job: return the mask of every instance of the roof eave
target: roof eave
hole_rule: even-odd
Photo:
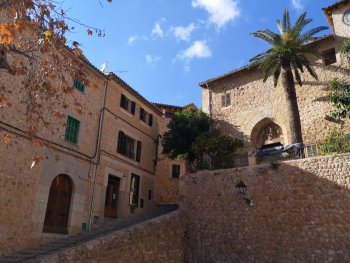
[[[234,70],[227,73],[219,76],[200,83],[198,85],[202,88],[208,88],[209,86],[209,84],[221,79],[232,76],[245,71],[249,71],[256,68],[259,65],[255,64],[251,64],[238,69]],[[323,37],[321,37],[305,45],[313,45],[317,44],[322,41],[324,41],[330,38],[334,38],[334,34],[330,34]]]
[[[162,116],[163,114],[161,111],[150,102],[141,95],[134,89],[128,84],[118,76],[114,73],[111,73],[108,75],[109,79],[113,79],[122,86],[126,89],[132,94],[143,102],[152,109],[153,109],[158,116]]]

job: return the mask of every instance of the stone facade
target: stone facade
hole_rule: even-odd
[[[279,142],[286,144],[290,143],[290,135],[285,95],[281,83],[274,88],[272,77],[263,83],[261,71],[256,67],[248,66],[224,75],[201,83],[202,91],[202,102],[203,110],[219,120],[218,125],[222,131],[244,140],[246,144],[246,150],[250,152],[257,148],[257,140],[262,129],[267,125],[276,124],[281,128],[283,137]],[[349,2],[343,0],[343,4],[329,9],[330,15],[334,24],[334,34],[317,40],[309,45],[322,53],[334,49],[336,62],[325,66],[325,61],[314,57],[309,58],[318,75],[318,80],[313,79],[308,73],[302,75],[303,87],[296,86],[297,97],[300,114],[303,138],[305,144],[316,144],[323,140],[324,136],[332,129],[338,129],[343,126],[350,131],[350,121],[339,122],[331,117],[331,105],[325,101],[325,97],[329,81],[335,78],[350,81],[348,65],[340,55],[339,50],[343,41],[350,36],[350,27],[345,25],[342,21],[342,15],[350,6]],[[229,105],[223,105],[221,98],[226,95],[231,99]]]
[[[0,216],[0,256],[43,242],[66,236],[61,234],[46,233],[43,229],[50,195],[50,189],[56,177],[63,174],[68,176],[72,188],[68,218],[67,233],[72,236],[88,226],[96,227],[112,219],[106,215],[105,208],[109,178],[119,181],[119,189],[113,193],[113,199],[117,194],[116,217],[123,218],[149,212],[154,209],[156,204],[154,199],[155,163],[159,132],[158,121],[162,114],[159,110],[114,74],[106,75],[100,72],[84,59],[82,70],[91,83],[95,83],[98,88],[85,87],[83,92],[73,88],[72,94],[64,95],[53,102],[43,102],[43,108],[50,107],[61,112],[63,118],[56,118],[48,114],[42,113],[50,123],[49,129],[40,128],[33,143],[27,132],[25,112],[26,104],[18,101],[26,101],[26,93],[22,86],[21,78],[0,70],[0,87],[5,86],[13,91],[8,98],[13,107],[2,107],[0,112],[1,120],[0,125],[1,137],[10,136],[13,142],[5,143],[3,138],[0,143],[0,153],[1,165],[0,169],[1,191],[0,207],[4,208]],[[68,142],[65,138],[66,124],[68,115],[80,121],[77,143]],[[134,152],[128,157],[117,152],[120,131],[134,140]],[[135,102],[135,114],[123,109],[120,104],[122,94],[130,101]],[[153,117],[151,125],[140,120],[141,107]],[[137,191],[131,190],[131,181],[134,174],[140,177]],[[136,161],[136,141],[141,143],[140,161]],[[81,104],[82,112],[76,111],[76,99]],[[131,206],[130,198],[134,194],[136,199]],[[39,162],[32,162],[37,157],[44,158]],[[61,106],[63,100],[68,107]],[[74,80],[67,74],[67,80]],[[66,56],[73,56],[67,51]]]
[[[157,160],[155,188],[156,188],[155,199],[157,203],[162,204],[178,204],[179,200],[179,177],[186,173],[186,162],[183,160],[171,160],[162,154],[163,150],[162,146],[160,141],[158,149],[158,156]],[[193,103],[183,107],[171,105],[161,104],[158,103],[154,105],[160,109],[163,114],[163,117],[159,119],[159,134],[164,134],[168,129],[168,125],[172,117],[175,113],[180,111],[188,107],[197,108]],[[180,171],[179,176],[173,176],[173,167],[174,165],[178,166]]]
[[[209,172],[205,171],[184,176],[180,180],[180,207],[183,211],[186,219],[186,262],[345,262],[350,262],[350,174],[350,154],[313,158],[301,160]],[[241,179],[247,186],[247,192],[245,196],[251,199],[254,205],[250,206],[237,191],[235,186]]]
[[[67,230],[70,235],[80,231],[83,223],[87,223],[89,215],[89,201],[91,197],[91,179],[93,171],[93,157],[96,145],[90,142],[97,142],[99,112],[102,106],[104,82],[107,78],[95,72],[91,68],[85,67],[89,80],[96,82],[100,89],[93,91],[87,88],[84,93],[74,89],[71,96],[63,96],[50,104],[53,108],[57,107],[57,111],[64,110],[60,104],[64,99],[69,106],[64,112],[64,120],[46,115],[47,120],[51,122],[50,129],[41,128],[37,134],[37,140],[32,143],[27,130],[25,112],[26,104],[18,101],[26,101],[27,95],[23,89],[20,77],[13,76],[4,71],[0,71],[0,85],[12,89],[13,93],[8,95],[9,101],[14,107],[0,109],[1,118],[0,129],[2,134],[1,138],[10,135],[13,141],[7,144],[2,140],[0,153],[2,166],[0,167],[1,179],[12,183],[3,183],[0,187],[4,187],[1,192],[6,194],[0,201],[0,207],[8,207],[7,213],[0,213],[0,219],[2,231],[1,239],[0,254],[7,254],[15,250],[36,244],[41,241],[60,237],[61,235],[43,233],[43,226],[49,194],[51,184],[56,176],[62,174],[68,175],[73,185]],[[65,122],[68,115],[79,119],[81,127],[77,144],[73,144],[64,140]],[[75,110],[74,101],[78,97],[83,109],[90,108],[79,115]],[[34,162],[36,156],[44,159],[40,162]],[[43,102],[44,108],[48,104]],[[17,208],[22,211],[19,214]],[[56,130],[53,135],[52,130]]]
[[[148,262],[180,263],[184,262],[184,227],[181,215],[177,212],[172,213],[161,217],[124,230],[118,231],[96,239],[59,252],[55,254],[43,257],[32,261],[36,263],[57,263],[76,262],[93,263],[97,262],[110,263],[118,263],[133,262],[137,263]]]

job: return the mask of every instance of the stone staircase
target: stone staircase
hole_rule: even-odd
[[[31,262],[36,258],[45,255],[50,254],[57,251],[75,246],[82,243],[92,240],[116,231],[122,230],[127,228],[164,215],[174,211],[178,209],[178,205],[162,205],[158,206],[156,210],[150,213],[122,220],[118,220],[109,223],[105,225],[87,232],[82,232],[74,236],[70,236],[66,238],[59,239],[51,242],[42,244],[38,247],[27,249],[20,251],[14,254],[3,257],[0,257],[0,263],[27,263]]]

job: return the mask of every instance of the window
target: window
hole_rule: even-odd
[[[74,80],[73,86],[77,89],[82,92],[84,92],[85,88],[85,87],[82,81],[78,80]]]
[[[140,176],[133,174],[131,174],[130,194],[129,197],[129,205],[131,206],[138,207],[139,192],[140,180]]]
[[[336,57],[335,49],[333,48],[328,50],[327,50],[322,53],[322,54],[324,61],[325,66],[330,65],[337,62]]]
[[[226,93],[221,96],[222,102],[222,107],[226,107],[230,105],[231,104],[230,97],[230,93]]]
[[[136,162],[140,162],[141,156],[141,142],[134,139],[126,135],[123,131],[119,131],[117,152],[129,158],[138,161]]]
[[[122,108],[134,115],[135,114],[136,104],[134,101],[132,101],[129,99],[123,94],[121,94],[120,105]]]
[[[149,125],[150,126],[154,125],[153,124],[153,115],[147,112],[142,108],[140,108],[140,120]]]
[[[66,140],[72,143],[77,144],[78,140],[78,136],[80,123],[79,121],[70,116],[68,116],[67,121],[65,135],[65,140]]]
[[[153,194],[152,190],[149,190],[148,193],[148,200],[152,200]]]
[[[174,164],[172,166],[172,177],[175,178],[179,178],[180,174],[180,165]]]

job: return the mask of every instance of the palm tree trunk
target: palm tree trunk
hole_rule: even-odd
[[[302,143],[303,141],[302,137],[301,124],[296,94],[295,85],[290,63],[282,63],[282,83],[285,93],[287,106],[288,110],[289,124],[289,128],[291,135],[291,143]]]

